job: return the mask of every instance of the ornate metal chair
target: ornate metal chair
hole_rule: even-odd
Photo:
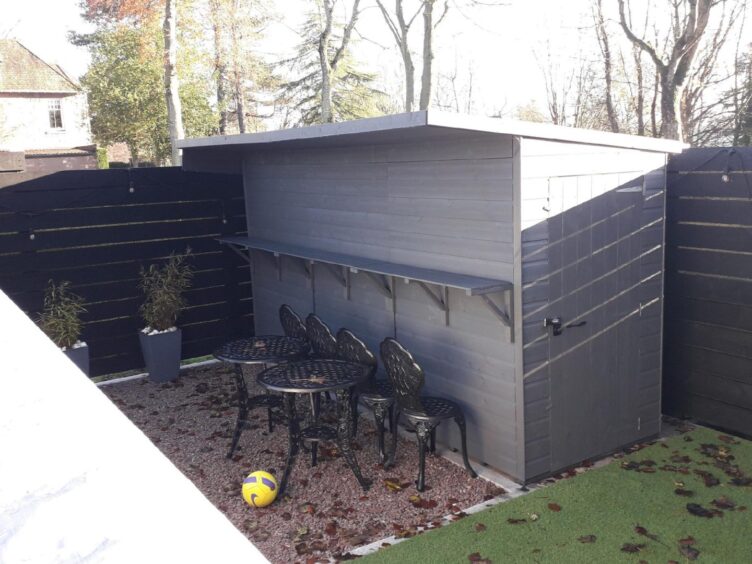
[[[307,316],[305,323],[307,337],[312,349],[308,358],[319,359],[337,359],[337,341],[327,324],[316,315],[312,313]],[[310,394],[311,420],[311,425],[317,425],[320,413],[321,393]],[[318,443],[314,441],[311,445],[312,462],[312,466],[317,465],[317,451]],[[331,394],[327,391],[326,396],[329,401],[333,400]]]
[[[311,358],[329,359],[333,359],[337,358],[337,342],[335,337],[327,325],[316,315],[312,313],[307,316],[305,327],[306,325],[307,336],[312,348]]]
[[[425,484],[425,452],[429,438],[431,452],[435,452],[435,428],[445,419],[454,419],[460,429],[463,463],[470,476],[476,479],[477,475],[469,463],[467,452],[465,419],[461,408],[455,403],[447,399],[436,397],[421,397],[420,392],[425,380],[424,372],[407,350],[395,339],[387,338],[380,345],[381,357],[390,381],[394,388],[396,404],[393,420],[392,444],[385,468],[390,468],[394,463],[396,455],[397,427],[400,415],[404,415],[412,426],[417,436],[419,453],[419,471],[416,490],[423,491]]]
[[[279,318],[285,335],[289,337],[294,337],[307,339],[307,333],[306,326],[296,312],[288,304],[282,304],[279,309]]]
[[[376,357],[367,347],[364,342],[347,329],[343,328],[337,332],[337,357],[344,360],[369,366],[370,370],[367,381],[356,388],[353,394],[353,434],[357,434],[357,425],[358,417],[357,406],[360,398],[365,404],[372,409],[378,433],[378,447],[381,461],[385,461],[384,434],[384,421],[387,414],[389,415],[390,427],[391,432],[391,420],[393,412],[394,397],[392,385],[386,380],[375,378],[377,363]]]

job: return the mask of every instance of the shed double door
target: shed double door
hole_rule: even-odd
[[[561,328],[548,327],[552,468],[562,468],[636,440],[639,436],[638,376],[639,318],[640,304],[640,222],[643,198],[641,188],[623,189],[612,190],[548,219],[550,272],[548,315],[561,321]]]

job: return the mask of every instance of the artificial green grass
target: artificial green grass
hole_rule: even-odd
[[[732,445],[718,438],[724,434],[702,428],[697,428],[687,433],[639,450],[602,468],[592,470],[465,518],[445,527],[430,531],[366,557],[367,564],[388,563],[466,563],[476,559],[487,559],[493,562],[555,562],[598,563],[647,561],[651,563],[688,562],[693,555],[698,562],[735,563],[752,563],[752,485],[733,485],[731,476],[715,465],[718,460],[738,465],[743,475],[752,477],[752,443],[734,437]],[[711,518],[691,515],[686,507],[690,502],[717,513]],[[720,458],[714,458],[701,452],[702,443],[722,447]],[[695,470],[709,472],[721,483],[709,488]],[[718,510],[711,502],[724,496],[736,506],[732,509]],[[694,538],[691,549],[681,553],[679,540]],[[634,553],[621,551],[625,544],[643,545]],[[677,496],[675,489],[691,490],[692,497]],[[639,464],[635,470],[624,468],[631,461]],[[732,455],[734,459],[724,458],[725,453]],[[640,535],[635,527],[645,528]]]

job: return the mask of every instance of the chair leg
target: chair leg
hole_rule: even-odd
[[[418,492],[423,492],[425,488],[425,459],[427,442],[432,431],[426,423],[422,422],[416,422],[415,425],[416,435],[418,443],[419,459],[419,471],[416,485]]]
[[[388,457],[384,465],[384,469],[389,469],[395,464],[398,431],[397,432],[400,415],[399,407],[394,407],[392,416],[390,418],[390,426],[393,430],[391,436],[391,443]]]
[[[267,409],[268,421],[268,429],[269,433],[273,432],[272,407],[268,407]]]
[[[466,469],[472,478],[477,478],[477,474],[471,466],[469,462],[467,449],[466,430],[466,425],[464,416],[465,415],[461,414],[457,416],[456,415],[455,420],[460,430],[463,461],[463,462]]]
[[[389,420],[388,418],[389,426],[389,432],[392,433],[394,432],[393,424],[394,404],[395,403],[391,403],[389,406]]]
[[[431,431],[430,437],[429,452],[433,454],[435,453],[436,449],[436,427],[434,427]]]
[[[352,430],[353,428],[352,436],[355,437],[357,436],[357,431],[359,414],[358,413],[358,403],[359,397],[355,394],[353,394],[352,399]]]
[[[381,403],[377,403],[372,406],[378,437],[378,443],[379,461],[384,464],[386,457],[384,441],[385,425],[384,420],[388,412],[391,419],[391,413]]]

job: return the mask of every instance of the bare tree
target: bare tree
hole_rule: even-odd
[[[428,109],[430,103],[432,86],[432,74],[434,54],[433,51],[433,32],[443,20],[445,18],[449,8],[449,0],[445,0],[442,13],[434,23],[434,7],[438,0],[423,0],[423,21],[424,25],[423,48],[423,61],[419,107],[422,111]]]
[[[734,70],[729,75],[719,74],[718,67],[719,56],[731,33],[735,21],[743,22],[744,3],[736,3],[727,11],[727,6],[724,2],[717,27],[714,32],[702,46],[698,52],[695,64],[690,72],[681,102],[682,122],[686,126],[685,137],[692,145],[703,145],[712,142],[718,135],[714,124],[718,123],[720,114],[724,112],[725,100],[714,93],[708,98],[705,93],[710,89],[715,89],[731,78]]]
[[[684,139],[685,124],[682,123],[681,102],[691,68],[707,26],[712,8],[726,0],[670,0],[672,11],[672,35],[673,43],[667,51],[667,56],[662,57],[657,48],[635,34],[630,26],[626,13],[625,0],[618,0],[620,24],[627,38],[635,45],[651,57],[656,68],[661,91],[661,124],[660,135],[667,138]]]
[[[383,0],[376,0],[379,8],[400,52],[404,68],[405,88],[404,110],[408,112],[412,111],[415,96],[414,92],[415,88],[415,68],[409,46],[409,32],[412,25],[423,8],[422,0],[417,10],[409,18],[405,18],[404,11],[403,0],[395,0],[395,4],[394,17],[392,17],[384,5]]]
[[[209,0],[209,11],[212,30],[212,34],[214,50],[214,71],[216,78],[216,85],[217,107],[219,114],[219,133],[224,136],[227,131],[228,112],[227,91],[227,56],[223,38],[223,24],[225,16],[223,11],[222,0]]]
[[[593,0],[592,13],[597,37],[603,61],[604,69],[604,79],[605,85],[604,100],[609,123],[611,131],[616,132],[620,130],[614,105],[612,88],[613,80],[613,68],[610,42],[602,7],[602,0]]]
[[[360,0],[353,0],[350,17],[345,26],[340,43],[334,52],[334,56],[330,57],[330,44],[332,33],[334,4],[333,0],[321,0],[324,18],[324,24],[319,37],[318,50],[322,81],[321,96],[321,122],[326,123],[333,122],[334,118],[332,110],[332,75],[336,70],[346,51],[354,28],[359,16],[359,6]]]

